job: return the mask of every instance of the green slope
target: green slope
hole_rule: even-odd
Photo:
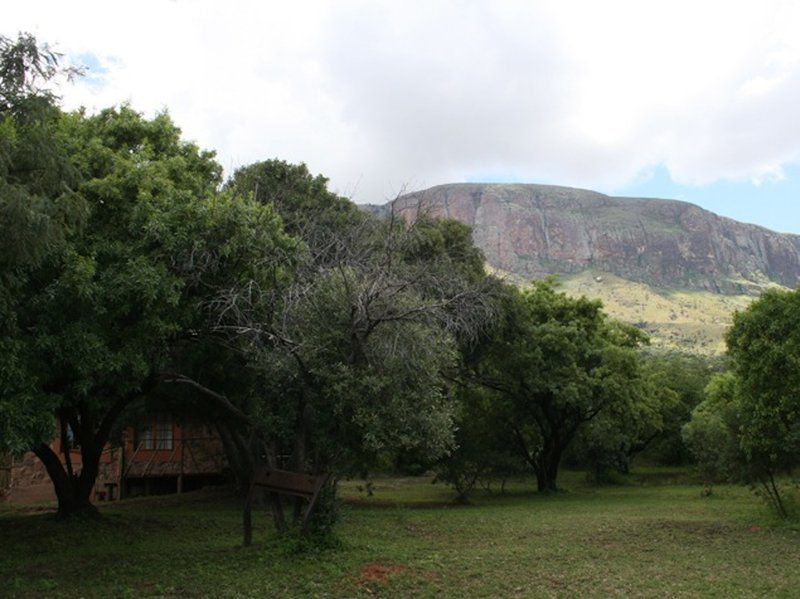
[[[756,297],[749,295],[722,295],[704,291],[674,290],[655,288],[645,284],[627,280],[612,274],[584,270],[581,274],[559,277],[562,288],[569,294],[576,296],[583,295],[601,300],[610,316],[638,326],[650,333],[652,346],[706,354],[719,354],[725,351],[724,335],[731,323],[734,311],[746,308]]]
[[[588,270],[574,275],[559,275],[556,279],[562,290],[573,296],[584,296],[601,300],[607,313],[617,319],[638,326],[649,334],[652,347],[708,355],[722,354],[725,350],[724,336],[732,321],[733,313],[746,308],[758,296],[752,295],[722,295],[705,291],[657,288],[643,283],[631,281],[607,272]],[[522,286],[526,282],[516,275],[488,267],[489,271]]]

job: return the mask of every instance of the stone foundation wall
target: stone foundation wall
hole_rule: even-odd
[[[9,466],[9,477],[8,490],[4,499],[10,502],[19,503],[48,503],[56,501],[54,489],[43,463],[31,452],[27,452],[20,458],[11,458]],[[105,499],[106,489],[106,483],[117,485],[119,481],[119,449],[107,449],[102,457],[94,493],[92,500],[97,501]],[[77,452],[72,452],[72,463],[74,471],[80,471],[82,464],[80,456]]]

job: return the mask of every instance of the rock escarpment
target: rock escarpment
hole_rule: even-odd
[[[794,288],[800,281],[800,236],[777,233],[758,226],[734,221],[685,202],[670,200],[610,197],[596,192],[563,187],[525,184],[449,184],[405,195],[394,201],[394,208],[409,219],[421,210],[435,217],[450,217],[472,226],[476,244],[482,249],[490,266],[526,278],[538,278],[548,274],[572,274],[588,270],[611,272],[623,278],[662,288],[698,289],[727,294],[753,293],[772,283]],[[371,207],[374,212],[386,212],[389,207]]]

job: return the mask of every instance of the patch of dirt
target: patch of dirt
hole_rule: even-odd
[[[390,576],[406,572],[408,568],[402,565],[376,562],[371,562],[363,566],[360,571],[357,582],[359,586],[363,586],[377,583],[382,584],[386,583]]]

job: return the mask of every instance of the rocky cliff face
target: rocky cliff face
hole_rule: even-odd
[[[689,203],[667,200],[611,197],[591,191],[552,186],[513,184],[450,184],[405,195],[395,201],[394,208],[410,219],[421,209],[433,216],[454,218],[473,227],[475,241],[493,267],[527,278],[537,278],[549,274],[570,274],[590,270],[610,272],[624,278],[658,287],[698,289],[727,294],[754,293],[771,282],[794,288],[800,281],[800,236],[779,233],[719,216]],[[376,212],[386,211],[389,207],[371,207]]]

